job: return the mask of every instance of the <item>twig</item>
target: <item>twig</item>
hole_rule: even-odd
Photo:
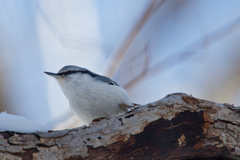
[[[113,77],[116,72],[122,63],[124,59],[127,54],[127,52],[131,45],[141,29],[147,21],[154,13],[157,10],[163,5],[166,0],[160,0],[162,1],[157,0],[153,0],[152,2],[145,12],[142,17],[133,28],[128,37],[124,42],[122,46],[116,53],[109,66],[108,69],[104,75],[108,76],[109,77]]]

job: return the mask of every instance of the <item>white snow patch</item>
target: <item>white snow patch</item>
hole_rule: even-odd
[[[16,115],[13,115],[9,114],[5,111],[0,113],[0,131],[11,131],[25,133],[30,133],[38,131],[47,132],[48,130],[42,125],[35,123],[24,117]]]

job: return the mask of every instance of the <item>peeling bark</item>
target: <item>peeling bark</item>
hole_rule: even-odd
[[[158,159],[162,160],[197,159],[240,159],[240,117],[239,108],[229,104],[221,104],[195,98],[182,93],[169,94],[164,98],[158,101],[141,106],[137,109],[129,113],[108,119],[99,119],[88,126],[66,130],[59,131],[37,132],[29,134],[10,132],[0,132],[0,159],[29,160],[40,160],[53,159],[60,160],[65,159],[69,160],[82,159],[122,159]]]

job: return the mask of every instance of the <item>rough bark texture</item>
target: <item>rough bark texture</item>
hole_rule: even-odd
[[[195,98],[182,93],[170,94],[158,101],[143,106],[129,113],[109,119],[100,119],[99,122],[94,122],[88,126],[67,130],[47,132],[38,132],[30,134],[17,133],[8,131],[0,133],[0,159],[12,159],[17,160],[24,159],[58,160],[65,159],[69,160],[82,159],[122,159],[154,159],[167,160],[206,159],[206,158],[214,160],[219,159],[240,159],[240,117],[239,108],[228,104],[221,104]]]

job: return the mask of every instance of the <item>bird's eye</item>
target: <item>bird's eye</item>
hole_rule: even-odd
[[[115,82],[110,82],[107,84],[111,85],[120,86]]]
[[[116,85],[112,82],[109,82],[108,84],[112,85]]]

